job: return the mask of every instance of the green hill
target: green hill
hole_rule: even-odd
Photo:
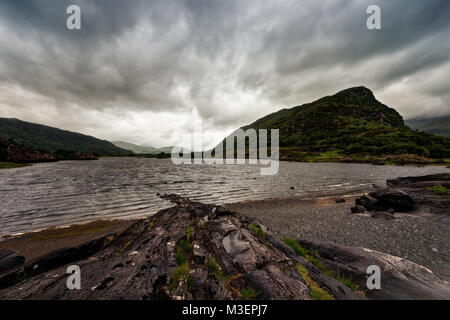
[[[120,156],[133,153],[131,151],[120,148],[105,140],[101,140],[93,137],[77,133],[43,125],[22,121],[17,119],[5,118],[0,118],[0,139],[5,141],[12,140],[16,143],[26,146],[53,153],[62,150],[75,151],[93,153],[103,156]]]
[[[241,129],[280,129],[280,159],[285,160],[312,161],[332,161],[382,163],[425,163],[434,162],[438,159],[450,158],[450,139],[416,131],[405,126],[403,119],[397,111],[377,101],[372,92],[364,87],[357,87],[342,91],[332,96],[326,96],[316,101],[288,109],[284,109],[266,116]]]
[[[130,150],[137,154],[159,154],[163,152],[164,153],[171,153],[173,147],[165,147],[157,148],[149,146],[141,146],[134,144],[122,141],[113,141],[112,143],[118,147],[125,149]]]
[[[408,126],[415,129],[438,135],[444,136],[450,138],[450,116],[441,117],[426,119],[413,119],[405,121]]]

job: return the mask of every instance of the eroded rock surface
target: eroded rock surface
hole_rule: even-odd
[[[0,299],[233,299],[252,298],[275,299],[313,299],[310,287],[297,270],[297,264],[302,264],[309,270],[312,279],[332,297],[339,299],[362,299],[361,295],[352,291],[334,279],[324,275],[312,265],[275,237],[263,226],[249,218],[238,216],[222,207],[208,205],[171,195],[164,197],[176,203],[175,207],[163,210],[152,217],[137,222],[120,235],[98,239],[85,246],[84,251],[79,248],[62,250],[27,265],[19,271],[8,275],[8,285],[12,285],[0,293]],[[67,277],[66,266],[76,263],[81,269],[82,290],[68,290],[66,286]],[[87,251],[90,255],[80,258],[81,253]],[[6,283],[4,279],[0,278],[0,283]]]
[[[371,299],[450,299],[450,287],[449,283],[440,279],[436,276],[428,269],[413,262],[377,251],[364,248],[348,247],[324,243],[299,240],[299,243],[312,250],[317,250],[323,262],[329,267],[334,270],[339,270],[341,274],[352,279],[357,284],[361,287],[365,287],[369,275],[367,271],[368,266],[374,265],[380,267],[381,271],[380,278],[381,290],[366,290],[365,295]]]
[[[25,259],[18,251],[10,250],[0,250],[0,274],[8,272],[10,270],[22,265],[24,263]]]
[[[0,277],[0,285],[5,289],[0,292],[0,299],[244,299],[365,299],[365,295],[375,298],[380,298],[376,294],[368,295],[363,286],[357,291],[353,291],[341,281],[319,266],[308,256],[299,254],[272,234],[267,228],[253,219],[235,214],[223,207],[195,202],[173,195],[161,196],[177,205],[159,212],[155,216],[140,220],[120,234],[103,237],[78,247],[60,250],[28,263],[23,267]],[[398,273],[392,273],[391,280],[396,280],[403,291],[415,293],[410,295],[391,290],[393,298],[413,298],[427,296],[435,287],[440,289],[435,291],[443,293],[436,296],[442,298],[448,285],[420,268],[408,271],[411,276],[404,283],[402,265],[398,263]],[[348,252],[356,257],[343,258],[345,251],[329,247],[328,251],[318,247],[316,259],[324,261],[333,256],[333,264],[323,264],[333,267],[338,263],[341,270],[365,270],[367,263],[380,262],[379,254],[387,261],[394,261],[398,258],[376,253],[374,257],[369,253],[364,256],[365,260],[360,259],[361,248]],[[66,283],[69,276],[66,272],[67,265],[77,264],[81,270],[81,290],[68,290]],[[431,287],[424,287],[423,296],[419,295],[422,283],[415,280],[417,271],[422,278],[424,274],[432,280]],[[410,267],[412,263],[402,262],[403,266]]]

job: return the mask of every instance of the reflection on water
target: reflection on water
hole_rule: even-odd
[[[168,159],[108,158],[103,158],[97,161],[72,161],[38,164],[28,167],[0,171],[0,235],[22,232],[57,225],[64,225],[102,218],[130,218],[150,215],[171,205],[157,197],[155,193],[174,193],[210,203],[219,203],[310,194],[360,189],[375,183],[383,186],[386,179],[402,176],[427,174],[450,171],[444,167],[417,167],[377,166],[360,164],[306,163],[293,163],[281,162],[278,174],[274,176],[261,176],[258,165],[186,165],[176,166]]]

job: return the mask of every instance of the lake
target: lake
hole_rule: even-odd
[[[168,159],[122,158],[102,158],[96,161],[64,161],[53,163],[42,163],[31,166],[0,171],[0,235],[13,234],[54,226],[67,225],[79,222],[109,218],[133,218],[147,216],[172,205],[158,198],[155,193],[174,193],[208,203],[221,203],[293,196],[308,196],[357,191],[367,188],[373,184],[384,185],[387,179],[403,176],[450,172],[448,168],[437,166],[422,167],[402,166],[378,166],[363,164],[308,163],[281,162],[278,174],[274,176],[260,176],[260,166],[250,165],[175,165]]]

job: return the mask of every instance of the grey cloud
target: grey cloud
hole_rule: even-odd
[[[38,108],[46,100],[46,109],[53,110],[51,123],[68,124],[63,118],[64,110],[76,110],[83,114],[82,120],[95,112],[97,120],[123,121],[125,111],[138,115],[144,112],[151,112],[156,123],[168,113],[174,118],[199,117],[211,128],[215,127],[225,133],[278,109],[304,103],[352,85],[367,85],[384,102],[398,108],[407,117],[450,113],[449,95],[443,82],[450,83],[450,76],[444,67],[450,63],[450,2],[445,0],[414,1],[400,0],[387,1],[377,0],[288,1],[232,0],[127,1],[113,0],[47,0],[21,1],[7,0],[0,3],[0,95],[3,87],[19,86],[32,97],[40,97],[30,108]],[[68,31],[65,27],[65,8],[70,4],[79,4],[82,9],[82,31]],[[366,28],[366,7],[371,4],[379,4],[382,10],[382,31],[371,31]],[[8,103],[0,101],[0,116],[10,116],[12,107],[25,104],[8,94]],[[18,106],[12,115],[32,121],[37,113]],[[73,119],[72,129],[96,134],[95,123],[86,130],[85,121]],[[97,130],[104,138],[124,137],[112,127],[109,134],[100,124]],[[158,135],[162,140],[176,131],[175,124],[167,124]],[[427,80],[422,74],[431,74]]]

